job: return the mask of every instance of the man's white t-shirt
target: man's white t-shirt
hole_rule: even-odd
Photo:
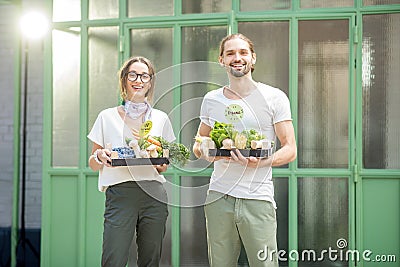
[[[250,95],[244,98],[236,100],[229,99],[224,96],[222,88],[209,92],[205,96],[201,108],[200,117],[201,121],[212,128],[215,122],[231,123],[239,131],[253,129],[261,133],[269,140],[276,142],[276,136],[274,128],[274,124],[284,121],[292,120],[289,101],[284,92],[279,89],[261,83],[257,83],[257,90],[253,91]],[[209,189],[240,198],[255,199],[270,201],[276,207],[274,199],[274,189],[272,179],[272,167],[254,168],[248,168],[235,162],[223,159],[219,160],[214,163],[214,170],[211,177]]]
[[[93,142],[105,148],[107,144],[111,144],[113,148],[120,147],[127,147],[126,138],[133,138],[131,130],[124,122],[118,112],[118,107],[112,107],[104,110],[100,112],[90,132],[87,137]],[[104,192],[108,186],[128,181],[155,180],[161,182],[165,182],[164,176],[159,174],[153,165],[141,165],[143,166],[115,167],[110,167],[104,166],[99,172],[98,186],[100,191]],[[175,137],[171,123],[166,113],[153,108],[148,119],[152,121],[152,127],[150,133],[153,136],[161,136],[169,142],[175,141]]]

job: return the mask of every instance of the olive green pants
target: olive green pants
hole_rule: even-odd
[[[277,227],[275,210],[272,204],[268,201],[237,198],[213,191],[209,191],[206,202],[205,210],[207,234],[209,261],[211,267],[235,267],[237,264],[242,242],[246,252],[249,264],[252,267],[260,266],[267,267],[278,267],[276,236],[276,231]]]
[[[102,264],[103,267],[125,267],[128,261],[129,249],[136,231],[137,254],[138,254],[137,264],[139,267],[146,266],[159,266],[160,257],[161,257],[162,242],[165,232],[165,223],[168,215],[166,191],[161,183],[153,181],[132,182],[118,184],[107,188],[104,221]]]

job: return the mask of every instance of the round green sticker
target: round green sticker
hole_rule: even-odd
[[[225,117],[228,121],[232,122],[236,122],[242,119],[243,117],[243,109],[240,105],[236,104],[232,104],[228,106],[227,106],[225,110]]]
[[[139,135],[141,137],[143,137],[149,134],[152,128],[152,121],[148,120],[149,121],[146,121],[142,124],[140,128]]]

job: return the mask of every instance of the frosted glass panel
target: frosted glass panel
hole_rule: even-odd
[[[298,178],[298,251],[311,250],[315,251],[318,258],[321,256],[321,251],[330,249],[339,250],[337,246],[337,239],[344,239],[349,242],[349,222],[349,211],[348,182],[348,178],[334,178],[309,177],[305,178]],[[348,262],[339,260],[335,261],[330,261],[327,252],[323,261],[309,260],[311,261],[299,261],[298,266],[301,267],[315,266],[334,267],[348,266]]]
[[[182,51],[181,88],[181,103],[180,107],[181,121],[181,130],[182,143],[190,147],[193,145],[194,139],[200,122],[199,115],[202,98],[208,91],[218,88],[228,83],[226,72],[218,65],[219,45],[220,41],[227,35],[227,26],[205,26],[203,27],[186,27],[182,28],[182,39],[181,43]],[[197,167],[201,168],[209,166],[209,162],[202,160],[196,160],[190,162],[186,167]],[[191,155],[192,159],[195,159],[194,155]]]
[[[152,28],[148,29],[131,29],[131,56],[135,56],[139,55],[144,56],[151,60],[155,66],[157,72],[172,66],[172,28]]]
[[[317,8],[336,7],[352,7],[354,4],[354,0],[301,0],[300,5],[301,8]]]
[[[173,90],[174,88],[171,69],[172,63],[172,28],[167,28],[155,29],[131,29],[131,56],[143,56],[152,61],[155,67],[156,75],[154,102],[154,106],[168,113],[170,113],[173,108]]]
[[[101,19],[114,18],[118,18],[119,8],[119,1],[117,0],[89,0],[89,19]]]
[[[396,4],[400,4],[400,0],[364,0],[363,3],[365,5],[385,5]]]
[[[289,0],[272,0],[268,1],[252,0],[241,0],[240,3],[240,11],[254,11],[269,10],[273,10],[290,9],[291,5],[291,1]]]
[[[88,129],[91,129],[98,114],[103,109],[114,106],[118,104],[119,89],[118,88],[118,77],[117,73],[119,68],[118,61],[119,42],[118,41],[118,27],[91,27],[88,32],[89,38],[89,62],[88,66],[89,74],[89,93],[88,102],[89,106],[88,111]],[[88,148],[91,152],[92,143],[88,142]]]
[[[52,166],[72,166],[77,167],[79,158],[79,128],[80,108],[79,104],[80,96],[79,92],[80,82],[80,32],[65,32],[54,30],[53,33],[53,121],[53,149]]]
[[[131,17],[154,16],[169,16],[174,14],[174,0],[162,0],[162,2],[159,0],[127,0],[128,8],[128,16]]]
[[[218,62],[219,50],[219,44],[222,39],[227,35],[227,26],[206,26],[202,27],[182,27],[182,40],[181,44],[182,48],[182,62],[199,61],[205,61]]]
[[[365,168],[392,169],[400,169],[400,163],[400,94],[399,86],[400,82],[400,33],[399,29],[400,21],[400,14],[371,15],[367,15],[363,17],[362,63],[363,107],[363,156]]]
[[[242,22],[238,24],[239,33],[242,33],[253,41],[255,47],[255,51],[257,56],[257,60],[253,74],[253,78],[257,81],[279,88],[288,95],[289,83],[289,23],[286,21],[280,21],[276,22]]]
[[[191,1],[186,0],[182,1],[182,12],[183,14],[194,13],[212,13],[223,12],[227,12],[231,10],[231,0],[201,0]]]
[[[349,101],[349,47],[348,20],[324,20],[322,21],[299,21],[299,44],[298,89],[299,93],[298,114],[298,161],[300,167],[309,168],[348,168],[348,142],[349,136],[348,131]]]
[[[68,0],[70,1],[62,0],[53,0],[53,21],[77,21],[81,20],[81,0]]]

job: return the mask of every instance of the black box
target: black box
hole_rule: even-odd
[[[136,158],[116,159],[112,159],[111,165],[114,166],[126,166],[145,165],[156,165],[169,164],[169,162],[168,158],[164,157],[160,157],[158,158]]]
[[[238,149],[243,156],[246,157],[251,157],[249,156],[264,158],[270,157],[272,154],[272,148],[268,149]],[[231,156],[230,152],[232,151],[228,149],[209,149],[209,156],[224,156],[229,157]]]

